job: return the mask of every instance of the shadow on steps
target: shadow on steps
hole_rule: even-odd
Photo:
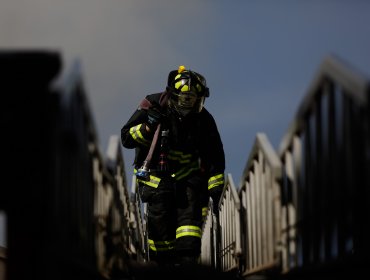
[[[135,262],[131,262],[129,266],[129,277],[119,279],[133,279],[137,280],[160,279],[170,279],[183,280],[196,279],[229,280],[237,280],[239,279],[235,273],[236,272],[222,272],[218,271],[211,267],[203,265],[195,264],[173,265],[163,265],[159,266],[154,262],[141,263]]]

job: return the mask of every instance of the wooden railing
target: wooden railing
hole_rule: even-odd
[[[85,90],[82,68],[78,60],[66,67],[60,53],[52,51],[19,51],[0,52],[0,69],[4,79],[6,97],[3,101],[3,108],[1,121],[3,132],[8,138],[2,137],[3,158],[9,165],[5,167],[5,182],[1,188],[0,199],[0,208],[4,210],[7,218],[6,230],[8,238],[6,251],[7,259],[6,263],[7,279],[65,279],[73,276],[82,279],[110,278],[119,273],[121,278],[128,270],[128,264],[130,260],[139,261],[144,258],[140,233],[141,221],[134,207],[125,176],[120,140],[114,134],[110,139],[106,154],[101,153],[87,94]]]
[[[369,101],[370,87],[369,79],[336,56],[328,56],[322,63],[289,128],[282,140],[278,151],[273,150],[266,134],[258,133],[250,154],[234,202],[240,200],[241,204],[229,202],[230,197],[224,196],[222,203],[232,208],[225,212],[221,210],[220,223],[228,226],[221,228],[222,233],[219,247],[225,249],[224,244],[229,244],[230,248],[241,242],[241,251],[231,250],[232,254],[222,254],[213,258],[220,257],[223,271],[237,267],[238,274],[246,278],[256,275],[271,275],[294,278],[302,275],[323,276],[354,275],[369,266],[368,252],[370,247],[368,225],[370,221],[370,180]],[[206,238],[215,238],[210,233],[214,227],[209,222],[203,230],[206,237],[202,242],[213,244]],[[204,252],[200,261],[209,264],[214,264],[218,261],[203,258]],[[225,194],[234,188],[233,184],[225,184]],[[232,229],[240,225],[241,229],[238,236]]]

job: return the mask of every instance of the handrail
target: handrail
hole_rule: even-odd
[[[240,201],[234,183],[233,179],[231,174],[228,174],[226,180],[224,189],[221,198],[219,208],[219,218],[221,239],[219,252],[221,261],[221,269],[224,271],[239,270],[240,260],[240,256],[242,252],[240,234],[241,230],[240,219]]]
[[[280,261],[280,225],[279,221],[280,217],[280,182],[282,174],[282,165],[276,153],[272,147],[266,135],[258,132],[243,173],[239,189],[239,194],[242,204],[242,229],[243,251],[244,261],[242,265],[241,274],[246,275],[255,274],[259,272],[278,268]]]
[[[356,69],[339,57],[333,54],[324,58],[311,84],[310,85],[306,94],[298,109],[294,118],[283,138],[280,144],[278,151],[286,150],[295,133],[303,129],[304,123],[304,118],[313,108],[314,103],[312,101],[314,100],[322,94],[321,88],[324,86],[326,81],[334,81],[345,95],[349,95],[352,100],[359,104],[364,104],[368,101],[369,84],[369,80],[363,73]]]

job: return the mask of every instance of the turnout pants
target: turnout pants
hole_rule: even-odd
[[[204,197],[204,189],[206,186],[203,179],[199,175],[195,175],[176,182],[173,178],[162,178],[157,188],[151,190],[152,194],[148,202],[148,229],[149,255],[150,259],[159,262],[168,262],[181,261],[182,259],[191,258],[196,259],[200,254],[201,246],[202,209]]]

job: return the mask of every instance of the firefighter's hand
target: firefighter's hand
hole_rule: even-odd
[[[163,115],[158,109],[154,108],[149,108],[147,112],[148,115],[148,119],[146,123],[150,131],[154,132],[156,129],[158,125],[162,120],[163,119]]]
[[[141,202],[146,203],[150,203],[154,194],[154,188],[150,187],[147,186],[143,184],[139,184],[138,189],[139,196],[141,200]]]

